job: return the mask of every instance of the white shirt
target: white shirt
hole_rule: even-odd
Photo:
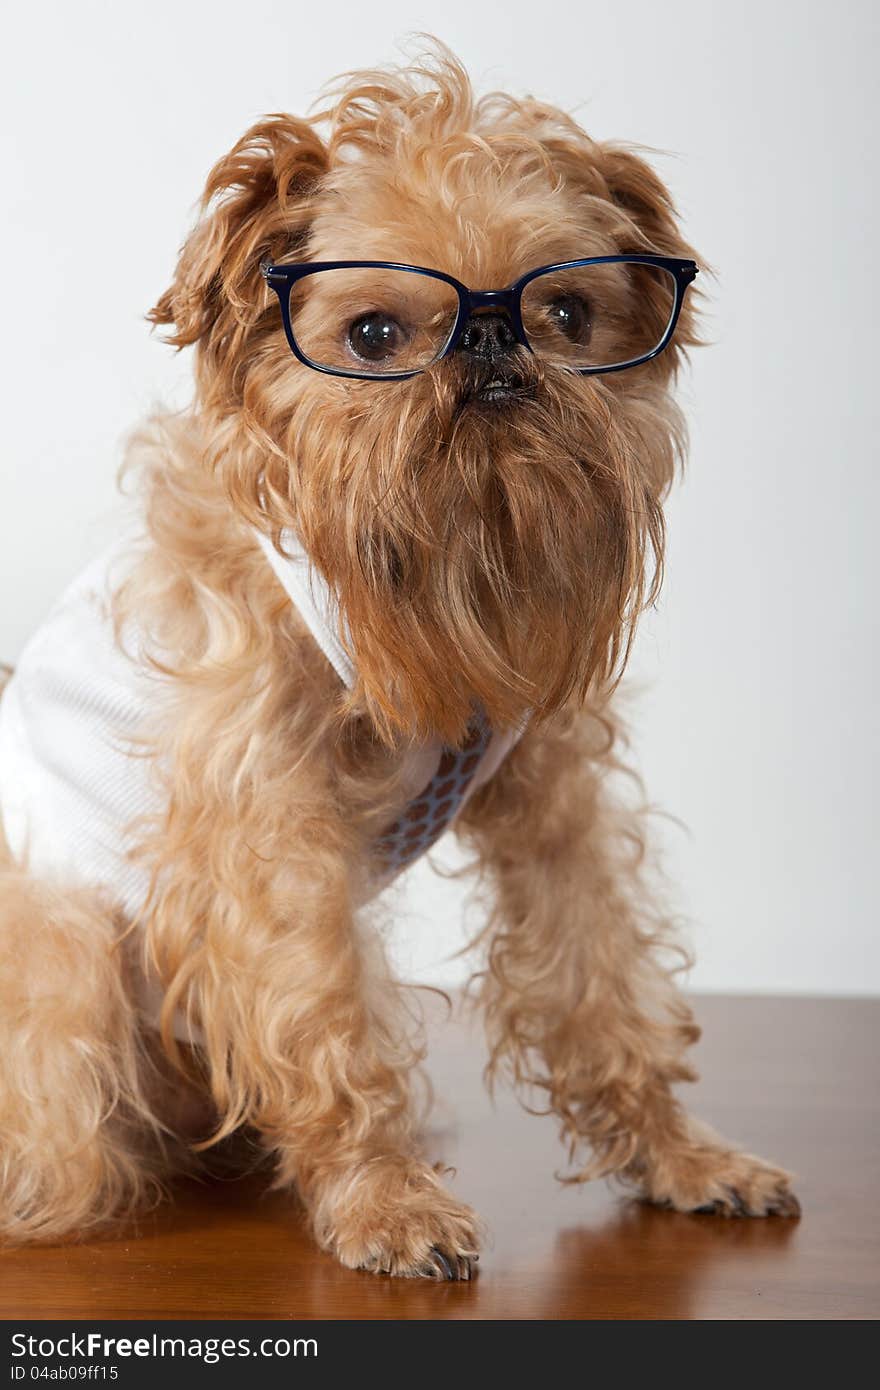
[[[138,755],[138,739],[161,715],[161,703],[169,688],[167,678],[150,670],[142,658],[142,643],[137,629],[126,630],[123,651],[115,642],[109,602],[131,557],[131,538],[112,546],[70,585],[26,646],[14,674],[0,698],[0,816],[9,849],[34,875],[64,884],[99,886],[113,903],[132,917],[146,900],[148,871],[130,859],[140,817],[162,811],[161,793],[153,781],[152,759]],[[341,680],[350,687],[356,674],[338,635],[338,608],[332,593],[291,532],[284,533],[282,557],[262,534],[254,533],[277,577]],[[414,797],[434,778],[444,748],[437,741],[412,749],[407,756],[406,784]],[[495,772],[517,735],[492,734],[461,803]],[[374,881],[376,892],[388,882],[393,872]]]

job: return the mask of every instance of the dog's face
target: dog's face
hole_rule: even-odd
[[[198,342],[200,402],[215,463],[242,513],[268,530],[293,525],[338,595],[362,683],[359,693],[380,730],[422,730],[460,739],[477,701],[498,726],[516,721],[530,708],[538,718],[613,675],[626,652],[633,619],[654,586],[662,553],[662,499],[673,472],[678,421],[667,391],[682,347],[694,339],[686,305],[672,346],[654,361],[618,374],[585,377],[513,343],[466,344],[407,381],[355,380],[324,375],[298,362],[288,348],[277,303],[260,276],[260,261],[387,260],[441,270],[476,290],[503,289],[537,266],[594,255],[647,251],[687,258],[665,190],[645,164],[627,152],[593,143],[567,116],[534,103],[494,97],[474,105],[465,73],[451,60],[442,60],[425,86],[425,73],[367,74],[340,90],[332,109],[310,122],[278,116],[253,129],[210,175],[203,219],[182,252],[175,283],[153,312],[154,322],[176,325],[175,342]],[[347,317],[340,282],[323,275],[303,283],[303,311],[326,352],[364,324]],[[613,319],[608,350],[617,361],[651,328],[638,320],[652,308],[636,296]],[[394,336],[395,322],[388,310],[367,332]],[[441,286],[421,285],[424,318]]]

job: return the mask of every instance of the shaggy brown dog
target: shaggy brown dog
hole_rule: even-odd
[[[405,381],[323,375],[293,358],[263,264],[355,258],[434,267],[473,288],[507,286],[536,266],[622,251],[688,258],[666,190],[640,157],[590,139],[565,113],[497,93],[476,102],[458,61],[438,48],[418,66],[348,78],[313,119],[273,116],[254,127],[210,173],[200,220],[151,319],[197,350],[197,401],[191,413],[157,419],[133,443],[130,460],[144,482],[146,534],[113,598],[117,634],[142,633],[137,654],[164,692],[130,762],[149,765],[162,801],[138,826],[136,855],[149,887],[134,914],[101,885],[5,854],[0,886],[0,1227],[9,1239],[54,1239],[128,1212],[156,1189],[183,1151],[169,1142],[169,1089],[201,1089],[216,1120],[208,1145],[252,1125],[274,1157],[279,1182],[299,1191],[318,1241],[347,1265],[398,1274],[467,1277],[479,1243],[479,1222],[420,1153],[412,1084],[419,1055],[403,993],[357,910],[377,873],[377,841],[411,798],[408,755],[438,737],[453,749],[473,737],[475,709],[495,731],[526,730],[495,774],[470,797],[455,824],[495,894],[479,991],[488,1026],[492,1070],[545,1093],[584,1179],[612,1174],[660,1205],[757,1216],[798,1210],[785,1173],[726,1144],[686,1117],[671,1088],[694,1075],[684,1055],[698,1032],[672,983],[667,923],[641,882],[642,824],[613,791],[621,740],[610,700],[639,612],[658,589],[663,547],[662,509],[683,434],[669,391],[683,348],[696,339],[686,303],[672,344],[652,361],[616,374],[582,375],[517,343],[482,353],[465,344]],[[276,543],[292,529],[339,600],[341,638],[357,674],[347,691],[278,582],[254,531]],[[162,991],[161,1049],[152,1044],[142,981]],[[653,308],[637,298],[617,313],[621,344]]]

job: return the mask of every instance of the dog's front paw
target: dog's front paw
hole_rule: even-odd
[[[424,1163],[384,1157],[367,1162],[326,1182],[311,1207],[312,1223],[319,1243],[348,1267],[406,1277],[425,1277],[441,1280],[469,1280],[473,1275],[478,1257],[480,1226],[474,1210],[454,1198],[443,1186],[436,1172]]]
[[[639,1185],[644,1199],[683,1212],[713,1213],[729,1216],[763,1217],[773,1215],[796,1218],[800,1213],[800,1203],[791,1188],[791,1174],[752,1155],[720,1145],[696,1143],[663,1155],[640,1175]]]

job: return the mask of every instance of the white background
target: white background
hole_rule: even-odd
[[[667,864],[700,956],[692,984],[705,989],[868,993],[880,989],[880,941],[876,905],[877,672],[876,668],[877,320],[876,178],[878,7],[866,0],[734,3],[452,0],[321,5],[150,0],[150,5],[44,2],[5,12],[0,92],[2,439],[0,459],[0,659],[13,660],[57,590],[114,528],[114,476],[126,431],[158,400],[184,401],[189,363],[149,337],[142,316],[164,287],[211,163],[264,111],[305,109],[324,80],[344,69],[386,61],[413,29],[435,31],[458,51],[481,87],[510,86],[572,108],[592,134],[650,144],[681,209],[688,238],[716,269],[710,329],[715,344],[699,353],[683,391],[694,439],[689,474],[670,508],[669,573],[661,608],[644,623],[635,660],[637,751],[653,799],[684,821],[688,832],[666,830]],[[461,941],[461,890],[418,869],[397,908],[396,949],[405,972],[449,982],[465,968],[443,960]]]

